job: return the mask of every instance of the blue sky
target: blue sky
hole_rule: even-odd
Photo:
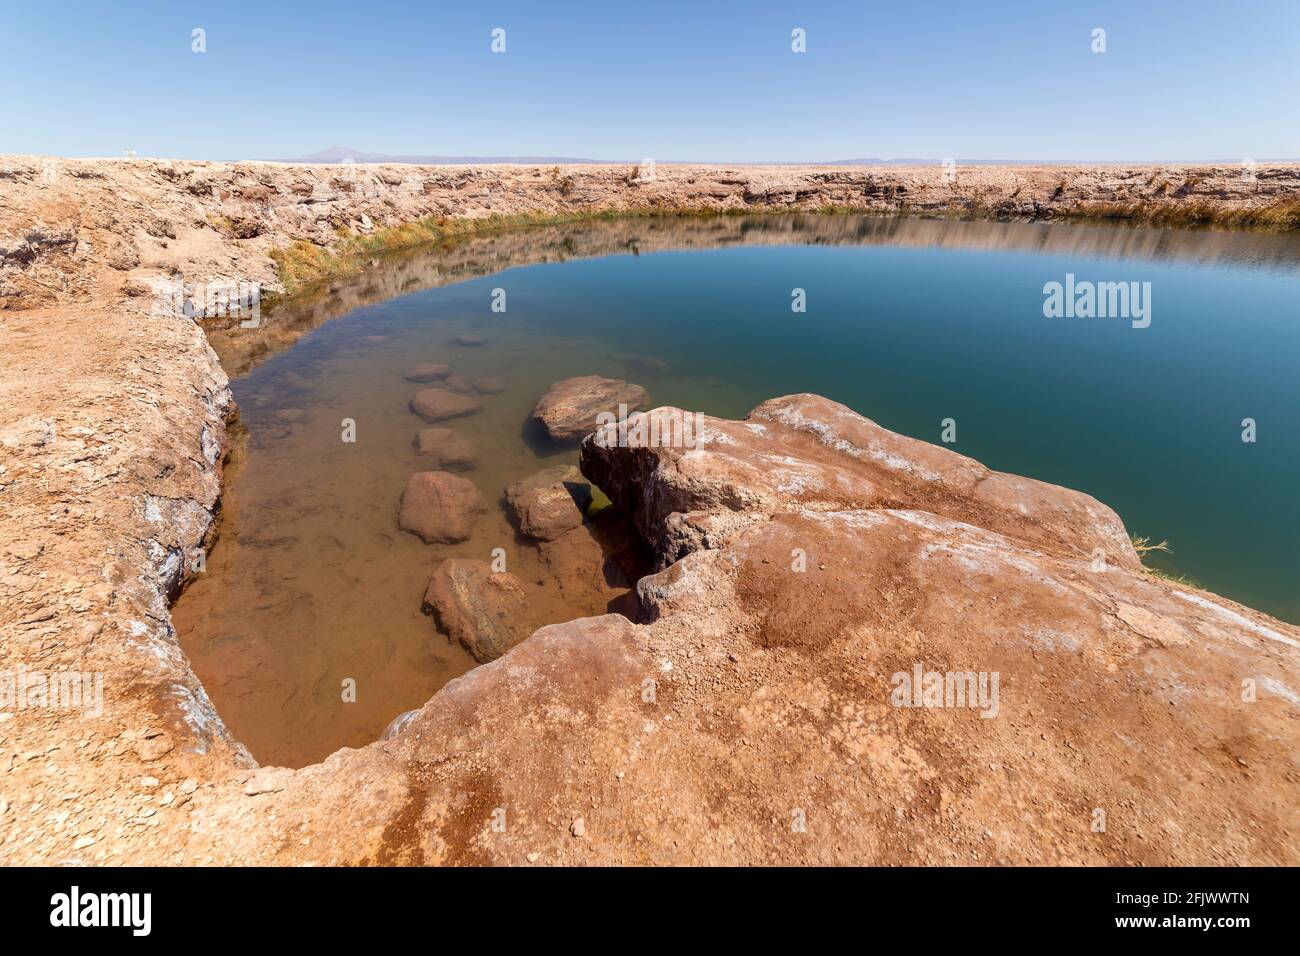
[[[767,3],[744,0],[713,2],[396,2],[77,2],[4,0],[0,19],[0,152],[103,157],[130,148],[145,156],[218,159],[290,158],[337,144],[390,154],[579,156],[622,160],[811,161],[861,157],[995,159],[1160,160],[1300,157],[1300,0],[1181,0],[954,2]],[[792,54],[790,32],[797,26],[807,31],[807,53]],[[507,53],[490,53],[490,30],[505,28]],[[191,53],[191,29],[206,29],[207,53]],[[1090,50],[1095,26],[1106,29],[1106,53]]]

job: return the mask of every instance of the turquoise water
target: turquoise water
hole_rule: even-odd
[[[448,556],[488,560],[501,548],[544,624],[605,611],[611,595],[591,591],[515,532],[500,505],[503,487],[548,465],[577,461],[575,448],[549,445],[527,424],[536,399],[559,378],[593,373],[636,381],[659,403],[735,418],[772,396],[807,391],[825,395],[896,431],[939,444],[945,418],[956,422],[955,450],[1000,469],[1087,491],[1117,510],[1131,533],[1171,544],[1149,563],[1288,621],[1300,622],[1295,545],[1300,539],[1300,311],[1300,241],[1293,238],[1077,226],[899,221],[807,216],[704,220],[626,221],[510,233],[376,263],[372,271],[272,313],[261,328],[207,328],[232,380],[249,441],[228,473],[220,537],[203,572],[180,598],[173,615],[190,659],[233,733],[263,762],[300,766],[377,738],[392,717],[421,703],[474,663],[420,612],[422,594],[434,569]],[[477,449],[478,465],[464,472],[488,504],[469,541],[429,546],[396,527],[396,503],[411,472],[428,469],[411,444],[422,423],[407,407],[415,386],[402,373],[417,362],[449,362],[466,392],[479,375],[507,378],[505,393],[481,396],[483,411],[447,423]],[[1128,319],[1044,317],[1044,284],[1089,281],[1150,283],[1150,326],[1136,329]],[[1244,418],[1256,420],[1257,442],[1241,441]],[[341,442],[342,420],[355,421],[357,442]],[[806,312],[791,311],[793,289],[805,290]],[[481,347],[456,344],[465,332],[484,338]],[[356,687],[355,700],[340,699],[345,680]]]
[[[768,397],[805,390],[826,395],[898,432],[939,443],[943,418],[956,419],[958,441],[949,446],[990,466],[1087,491],[1119,511],[1131,533],[1169,541],[1172,552],[1151,562],[1283,619],[1300,622],[1300,498],[1300,275],[1291,270],[953,249],[766,246],[619,256],[523,268],[418,295],[388,311],[481,314],[481,324],[526,337],[551,335],[595,340],[615,352],[655,356],[671,365],[672,376],[639,375],[655,401],[735,417]],[[1045,319],[1043,285],[1071,273],[1079,280],[1151,282],[1151,325],[1141,329],[1122,319]],[[490,288],[507,289],[507,315],[485,313]],[[791,312],[792,288],[806,290],[807,313]],[[1242,442],[1244,418],[1256,420],[1257,441]]]

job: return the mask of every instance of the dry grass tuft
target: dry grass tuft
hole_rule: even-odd
[[[1158,579],[1185,586],[1196,588],[1200,588],[1199,584],[1194,580],[1182,574],[1153,566],[1149,566],[1145,563],[1147,555],[1157,552],[1168,554],[1173,553],[1166,539],[1154,544],[1147,536],[1131,536],[1133,545],[1143,563],[1143,570],[1148,574]]]
[[[1286,231],[1300,229],[1300,199],[1283,199],[1260,207],[1229,209],[1202,201],[1161,202],[1143,201],[1125,203],[1107,202],[1081,202],[1064,214],[1070,218],[1112,220],[1122,220],[1159,226],[1211,226],[1237,228],[1257,228],[1273,231]],[[1156,194],[1163,194],[1161,189],[1157,187]]]
[[[1173,554],[1167,540],[1163,540],[1158,543],[1152,543],[1150,538],[1143,536],[1132,536],[1131,540],[1134,548],[1141,559],[1149,553],[1158,551]]]

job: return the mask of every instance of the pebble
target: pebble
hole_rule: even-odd
[[[585,835],[585,823],[583,817],[579,817],[574,819],[570,826],[570,833],[575,837],[580,838]]]

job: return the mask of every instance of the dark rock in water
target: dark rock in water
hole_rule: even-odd
[[[547,541],[552,540],[582,524],[584,512],[592,497],[591,487],[575,466],[569,465],[548,468],[507,487],[505,494],[508,508],[525,536]]]
[[[257,449],[263,449],[273,447],[278,443],[290,437],[292,433],[289,427],[282,425],[259,425],[249,429],[250,447]]]
[[[486,339],[480,335],[469,333],[462,333],[455,336],[455,342],[460,345],[470,347],[482,346],[486,343]]]
[[[469,538],[475,521],[485,509],[485,502],[472,482],[444,471],[418,472],[409,478],[402,495],[399,506],[398,524],[401,529],[416,534],[426,543],[455,543]]]
[[[415,365],[402,376],[409,381],[419,383],[425,383],[444,380],[451,372],[451,366],[445,363],[436,363],[426,362]]]
[[[478,400],[464,395],[454,393],[445,388],[436,387],[421,390],[411,399],[410,406],[411,410],[429,422],[436,422],[480,412],[483,406]]]
[[[508,386],[507,380],[502,377],[492,376],[475,378],[472,383],[474,390],[482,394],[496,395],[505,391]]]
[[[653,356],[631,355],[625,358],[626,364],[632,369],[643,373],[664,375],[671,374],[672,370],[670,364]]]
[[[650,397],[643,387],[620,380],[605,378],[595,375],[571,378],[554,383],[536,405],[533,415],[546,429],[551,438],[558,441],[568,441],[581,438],[595,430],[600,413],[618,415],[621,404],[629,414],[648,405]]]
[[[404,712],[400,714],[392,720],[380,736],[379,740],[391,740],[403,731],[420,711],[418,708]]]
[[[529,620],[529,602],[523,583],[513,575],[505,572],[494,572],[486,562],[472,559],[453,558],[442,561],[432,576],[424,597],[423,611],[433,614],[440,630],[464,646],[478,662],[486,663],[499,657],[528,636],[532,630]]]
[[[414,443],[419,455],[430,458],[439,468],[461,470],[474,468],[477,464],[477,454],[472,444],[452,428],[443,426],[435,426],[420,431],[416,436]]]

